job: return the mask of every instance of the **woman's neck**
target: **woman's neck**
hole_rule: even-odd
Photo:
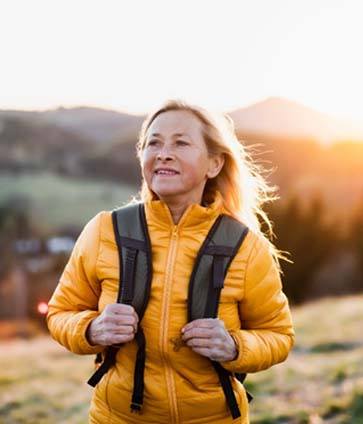
[[[199,199],[189,199],[191,198],[186,199],[178,198],[180,199],[172,198],[174,199],[162,198],[159,197],[159,200],[161,200],[166,203],[171,213],[174,224],[177,225],[186,210],[191,204],[195,204],[195,203],[206,207],[206,203],[201,196]]]
[[[168,204],[168,206],[172,216],[174,224],[177,225],[186,209],[188,208],[189,204],[173,205]]]

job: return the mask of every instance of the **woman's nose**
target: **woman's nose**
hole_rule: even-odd
[[[172,159],[174,155],[171,148],[168,147],[164,145],[158,152],[157,154],[157,158],[162,160],[169,159],[169,158]]]

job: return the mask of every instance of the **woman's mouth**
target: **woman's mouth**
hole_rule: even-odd
[[[157,170],[159,171],[155,171],[155,174],[159,176],[174,176],[179,174],[179,172],[168,170]]]

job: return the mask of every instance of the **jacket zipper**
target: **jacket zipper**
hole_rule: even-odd
[[[167,340],[169,324],[169,311],[171,288],[172,271],[175,260],[178,234],[178,226],[174,224],[172,232],[167,261],[165,284],[163,298],[163,307],[161,323],[161,352],[165,363],[166,371],[166,376],[168,395],[168,399],[170,400],[171,420],[172,418],[171,424],[179,424],[179,419],[174,377],[167,350],[168,348],[168,340]]]

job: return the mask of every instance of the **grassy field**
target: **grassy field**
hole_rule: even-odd
[[[292,310],[297,337],[296,345],[286,361],[261,372],[248,375],[246,381],[247,389],[255,396],[250,405],[251,423],[265,424],[276,423],[301,424],[306,423],[363,424],[363,295],[342,297],[338,299],[330,298],[310,303]],[[16,340],[0,342],[0,423],[5,424],[25,423],[30,424],[51,424],[56,423],[79,424],[86,423],[92,388],[85,383],[93,369],[93,356],[78,356],[70,353],[48,337],[37,337],[30,341]]]
[[[129,199],[131,195],[135,195],[135,188],[129,186],[122,183],[118,184],[107,182],[91,181],[87,179],[77,179],[64,177],[47,172],[42,173],[13,175],[0,172],[0,205],[6,202],[8,198],[18,196],[25,196],[30,200],[29,211],[30,218],[35,225],[47,230],[51,230],[63,225],[76,225],[83,226],[87,220],[101,210],[109,210],[122,204]]]

